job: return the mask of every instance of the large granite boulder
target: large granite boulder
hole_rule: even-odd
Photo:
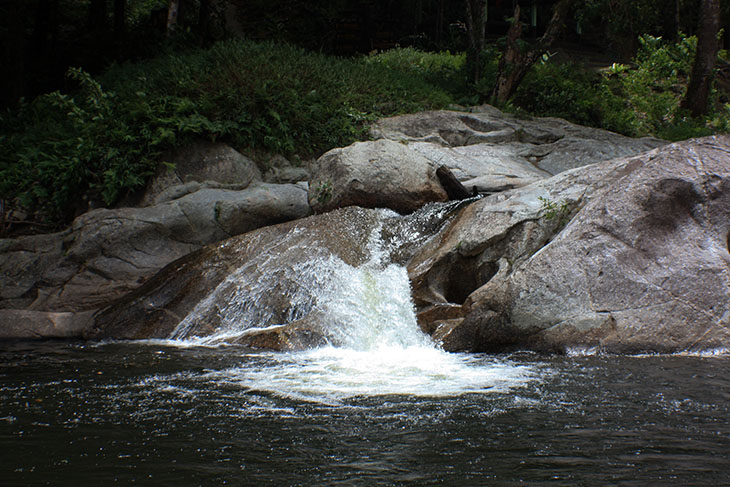
[[[187,189],[180,190],[179,187],[198,188],[205,185],[237,190],[246,189],[252,182],[261,180],[262,176],[258,168],[254,162],[225,144],[205,141],[200,140],[179,149],[163,158],[165,164],[161,164],[156,174],[150,181],[144,193],[135,206],[150,206],[175,199],[195,190]]]
[[[493,193],[527,185],[553,175],[537,167],[531,159],[530,152],[534,147],[530,144],[516,143],[503,145],[487,144],[480,144],[457,147],[446,147],[430,142],[412,142],[407,146],[436,165],[448,167],[458,180],[470,190],[476,189],[478,193]]]
[[[441,235],[413,258],[409,265],[422,328],[434,335],[450,350],[497,351],[514,347],[561,351],[573,347],[623,352],[704,350],[727,347],[730,339],[730,136],[718,136],[675,144],[638,156],[573,170],[530,186],[486,198],[465,208]]]
[[[393,296],[377,296],[386,291],[378,289],[378,276],[394,262],[402,263],[446,222],[461,203],[457,202],[437,209],[425,209],[405,218],[390,211],[350,207],[296,221],[259,229],[203,248],[172,263],[138,289],[94,315],[94,328],[86,336],[91,339],[163,338],[200,339],[206,343],[233,342],[255,347],[281,350],[310,347],[337,340],[337,330],[347,318],[342,318],[343,301],[351,310],[350,298],[388,302]],[[358,279],[363,280],[367,296],[343,296],[342,289]],[[403,283],[407,289],[408,277],[403,269]],[[411,309],[407,299],[403,307]],[[386,312],[388,321],[394,318]]]
[[[256,183],[241,191],[204,188],[168,202],[149,207],[93,210],[75,219],[70,228],[60,233],[0,240],[0,269],[3,275],[0,290],[0,308],[42,311],[76,311],[94,309],[134,289],[169,263],[208,244],[264,226],[305,217],[311,213],[306,198],[306,189],[300,186]]]
[[[309,185],[309,202],[315,212],[320,213],[348,206],[357,206],[369,208],[388,208],[401,213],[412,212],[429,202],[438,201],[446,201],[448,197],[436,175],[437,166],[418,153],[410,149],[404,144],[388,140],[381,140],[372,142],[360,142],[344,148],[333,149],[320,157],[316,163]]]
[[[556,118],[520,118],[506,114],[486,105],[471,112],[443,110],[417,113],[382,119],[371,127],[371,134],[376,141],[358,143],[328,152],[317,161],[310,181],[309,202],[315,211],[320,212],[351,205],[389,208],[402,213],[410,212],[429,201],[442,201],[446,198],[435,176],[435,168],[444,167],[451,171],[459,182],[471,193],[493,193],[527,185],[566,170],[618,157],[630,156],[664,145],[664,141],[650,138],[634,139],[603,130],[583,127]]]
[[[491,106],[485,105],[466,112],[442,110],[411,114],[382,119],[371,127],[372,138],[393,140],[405,143],[435,163],[449,167],[464,185],[470,188],[474,185],[480,192],[494,192],[524,185],[560,172],[606,160],[638,154],[663,145],[664,141],[652,138],[634,139],[603,130],[581,126],[556,118],[519,117],[503,113]]]

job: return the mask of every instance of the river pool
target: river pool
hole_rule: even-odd
[[[438,350],[382,347],[366,352],[331,348],[288,354],[265,353],[234,346],[201,346],[188,343],[152,341],[128,343],[9,342],[0,345],[0,469],[3,486],[72,486],[125,485],[226,486],[529,485],[643,486],[654,485],[709,486],[730,485],[730,358],[723,355],[625,357],[577,354],[554,357],[523,352],[499,356],[447,354]]]

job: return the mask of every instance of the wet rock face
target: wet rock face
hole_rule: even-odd
[[[0,322],[4,324],[0,328],[0,340],[7,339],[38,339],[61,338],[77,338],[92,325],[92,311],[78,313],[66,312],[51,312],[11,309],[0,309]]]
[[[166,338],[195,339],[202,338],[206,343],[233,342],[256,348],[291,350],[314,347],[338,338],[343,312],[361,312],[350,300],[367,299],[359,294],[344,294],[350,285],[369,287],[370,299],[378,300],[377,279],[392,262],[402,263],[444,225],[465,202],[453,202],[402,216],[390,211],[350,207],[301,220],[264,228],[208,246],[169,265],[137,290],[94,315],[94,328],[86,336],[91,339]],[[401,284],[405,286],[401,298],[408,295],[407,276],[403,271]],[[343,299],[350,304],[343,310]]]
[[[94,330],[88,334],[88,338],[168,338],[184,320],[184,336],[205,336],[234,325],[233,321],[244,320],[251,326],[266,327],[296,321],[307,316],[311,310],[306,289],[316,288],[317,280],[323,277],[314,263],[335,256],[351,266],[359,265],[368,257],[367,242],[378,221],[378,211],[352,207],[319,216],[264,228],[201,249],[169,265],[137,290],[96,314]],[[301,341],[306,334],[301,323],[285,329],[270,329],[258,334],[250,333],[238,339],[248,345],[280,344]]]
[[[422,312],[449,303],[461,307],[461,315],[424,324],[451,350],[497,351],[512,347],[558,350],[574,347],[590,347],[616,352],[703,350],[727,346],[730,335],[730,253],[727,246],[730,227],[730,136],[719,136],[675,144],[638,156],[564,173],[545,182],[484,199],[464,209],[450,227],[430,247],[414,257],[410,265],[416,301]],[[472,291],[462,302],[463,293],[448,292],[450,267],[454,262],[463,267],[459,274],[470,275]]]

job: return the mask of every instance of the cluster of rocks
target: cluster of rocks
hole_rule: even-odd
[[[0,269],[3,275],[0,296],[0,337],[56,337],[77,336],[88,324],[89,313],[82,313],[83,319],[72,319],[74,313],[95,310],[137,288],[166,265],[206,245],[265,226],[306,217],[312,212],[307,202],[307,183],[266,183],[257,165],[225,144],[200,142],[172,155],[168,164],[163,165],[144,193],[128,203],[136,205],[112,209],[96,209],[81,215],[64,231],[52,234],[26,236],[0,240]]]
[[[448,170],[470,192],[484,197],[453,208],[434,221],[428,238],[397,250],[397,259],[407,266],[420,326],[448,351],[498,351],[516,347],[563,351],[566,347],[593,347],[615,352],[702,350],[727,346],[730,331],[730,136],[709,137],[670,145],[656,139],[634,139],[558,119],[523,119],[503,114],[488,105],[470,111],[439,111],[383,119],[372,127],[373,140],[329,151],[307,168],[280,161],[263,175],[251,161],[222,144],[199,144],[173,158],[174,170],[163,168],[134,207],[92,211],[76,219],[68,230],[55,234],[0,240],[0,337],[166,338],[216,288],[217,300],[207,300],[197,334],[211,333],[225,317],[232,269],[246,269],[238,278],[254,282],[274,272],[280,285],[264,297],[272,323],[286,323],[292,304],[287,298],[290,275],[283,270],[301,267],[310,258],[332,255],[355,266],[365,258],[366,241],[383,216],[369,207],[411,213],[430,202],[446,201],[451,197],[438,172]],[[286,324],[244,334],[239,341],[251,346],[286,350],[322,343],[315,313],[298,316]]]

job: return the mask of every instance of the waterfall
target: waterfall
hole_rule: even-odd
[[[364,251],[366,257],[360,265],[350,265],[321,245],[302,245],[296,238],[301,230],[295,227],[291,232],[232,272],[180,322],[171,335],[172,340],[194,340],[203,345],[233,341],[244,334],[290,323],[316,312],[328,341],[332,344],[360,349],[384,343],[415,344],[425,340],[416,323],[407,274],[403,262],[413,249],[432,237],[449,217],[464,202],[452,202],[445,204],[431,204],[410,215],[402,216],[388,210],[377,210]]]
[[[350,265],[338,257],[315,248],[297,248],[288,246],[285,238],[276,248],[263,253],[236,270],[180,323],[170,338],[182,343],[208,345],[229,342],[246,333],[283,325],[315,313],[328,344],[315,349],[295,352],[262,352],[262,366],[247,365],[230,370],[211,373],[250,389],[294,398],[327,402],[358,396],[390,394],[406,394],[434,396],[503,391],[530,379],[529,369],[483,357],[445,353],[418,327],[406,268],[398,259],[406,246],[422,244],[456,205],[437,205],[405,217],[383,210],[371,232],[367,245],[367,258],[361,265]],[[195,330],[206,329],[201,324],[213,309],[221,324],[207,335],[196,336]],[[293,255],[307,255],[291,267],[276,265],[279,260],[287,261]],[[275,312],[272,306],[282,300],[286,300],[285,313]]]

